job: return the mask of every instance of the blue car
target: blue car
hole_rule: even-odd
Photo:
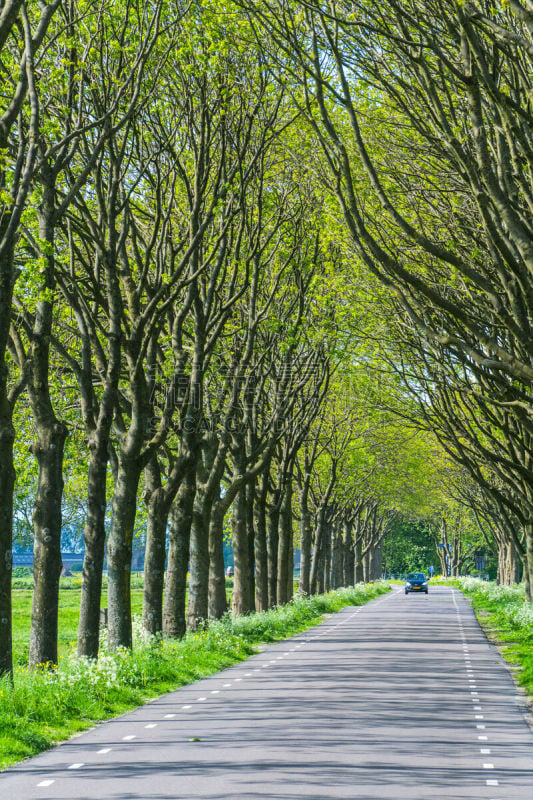
[[[415,573],[410,573],[406,576],[405,583],[405,594],[408,594],[412,592],[428,594],[428,580],[425,574],[417,572]]]

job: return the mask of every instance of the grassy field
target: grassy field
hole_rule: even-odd
[[[105,636],[99,661],[78,660],[70,643],[75,641],[79,587],[62,588],[61,596],[61,655],[59,667],[51,671],[30,671],[23,663],[16,666],[13,686],[5,679],[0,682],[0,769],[37,753],[101,721],[140,705],[149,699],[216,672],[249,656],[258,644],[286,638],[319,622],[323,614],[335,612],[346,606],[363,604],[389,590],[390,586],[385,581],[334,591],[325,595],[296,599],[286,605],[265,612],[232,619],[228,614],[222,621],[211,623],[207,630],[189,634],[181,640],[145,639],[139,620],[134,621],[134,651],[106,651]],[[19,658],[27,644],[31,593],[28,588],[19,588],[17,598],[16,636]],[[141,589],[136,587],[134,591],[139,610]]]
[[[14,659],[15,664],[22,666],[26,665],[28,661],[29,637],[31,621],[31,612],[32,596],[31,581],[25,580],[18,580],[13,583],[20,588],[13,589],[13,637]],[[77,629],[79,616],[80,594],[81,579],[66,578],[61,580],[59,617],[60,621],[58,640],[60,656],[66,655],[71,649],[77,637]],[[132,609],[134,614],[140,614],[142,610],[142,582],[138,578],[133,580],[132,593]],[[103,606],[107,605],[104,594]],[[26,584],[22,589],[20,584]]]
[[[518,668],[514,673],[518,682],[527,692],[533,701],[533,605],[525,602],[524,585],[500,586],[493,582],[486,582],[473,578],[462,578],[450,582],[450,584],[460,588],[469,599],[480,623],[491,640],[499,644],[504,657],[509,663]]]

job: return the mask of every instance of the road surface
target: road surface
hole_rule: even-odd
[[[269,647],[243,663],[156,700],[135,711],[104,724],[0,775],[0,800],[245,800],[327,800],[346,797],[352,800],[467,800],[533,800],[533,736],[525,719],[525,707],[496,648],[487,641],[463,595],[447,587],[432,586],[429,595],[405,595],[395,587],[391,593],[359,608],[347,608],[305,633]]]

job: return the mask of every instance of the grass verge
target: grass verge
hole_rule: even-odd
[[[518,669],[514,671],[516,680],[527,692],[531,701],[533,701],[533,605],[525,601],[524,585],[503,586],[492,582],[485,582],[475,578],[459,578],[448,583],[458,588],[470,599],[478,620],[490,639],[499,645],[503,656],[509,663]]]
[[[0,681],[0,770],[35,754],[103,720],[125,712],[154,697],[217,672],[250,656],[259,643],[284,639],[316,624],[325,613],[333,613],[347,606],[361,605],[388,591],[390,587],[385,581],[333,591],[325,595],[294,599],[291,603],[268,611],[232,619],[230,615],[199,632],[189,634],[181,640],[146,639],[138,617],[134,625],[134,651],[108,651],[104,634],[101,655],[97,662],[77,658],[73,651],[63,656],[57,669],[31,672],[23,667],[16,667],[14,687],[5,680]]]

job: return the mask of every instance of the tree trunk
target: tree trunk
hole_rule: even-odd
[[[233,615],[249,614],[253,609],[251,588],[249,578],[249,546],[247,532],[246,494],[242,486],[236,496],[233,503],[232,520],[232,540],[235,566],[234,573],[234,586],[232,608]]]
[[[266,506],[267,500],[269,473],[266,469],[259,479],[254,498],[254,526],[255,564],[256,568],[255,585],[255,605],[256,611],[264,611],[268,609],[268,569],[267,546]]]
[[[102,579],[105,551],[106,486],[107,480],[107,445],[103,453],[104,448],[98,447],[90,452],[88,467],[87,492],[87,513],[84,531],[84,542],[85,548],[83,565],[77,652],[79,656],[96,658],[98,654]]]
[[[330,523],[326,523],[324,527],[323,569],[323,592],[329,592],[331,587],[330,579],[331,575],[332,536],[332,528]]]
[[[111,648],[125,647],[131,649],[132,643],[131,593],[131,568],[133,537],[137,502],[137,494],[141,471],[138,460],[121,453],[119,457],[118,471],[113,500],[111,529],[107,546],[108,582],[108,610],[109,644]]]
[[[44,164],[41,168],[42,182],[42,197],[38,212],[40,240],[43,244],[41,252],[45,263],[43,274],[43,297],[37,304],[33,329],[28,387],[36,428],[36,441],[32,449],[39,465],[38,483],[33,516],[34,538],[34,587],[29,661],[31,666],[57,662],[57,648],[59,585],[61,569],[61,543],[64,446],[67,434],[67,427],[56,418],[50,394],[50,342],[53,320],[53,293],[55,289],[54,238],[54,180],[51,172]]]
[[[331,574],[330,585],[331,589],[337,589],[341,586],[342,556],[342,545],[341,532],[337,525],[333,525],[331,531],[331,540],[332,544],[331,555]]]
[[[187,611],[187,627],[191,630],[196,630],[203,625],[208,618],[208,595],[210,563],[209,558],[209,511],[206,515],[205,502],[205,491],[197,486],[193,507],[192,524],[190,542],[190,564],[189,597]]]
[[[185,476],[172,506],[169,536],[169,551],[164,599],[163,630],[165,636],[173,638],[180,638],[186,633],[185,607],[186,599],[187,572],[189,560],[190,536],[192,521],[192,512],[196,485],[194,471],[190,469]]]
[[[364,581],[362,547],[362,537],[357,530],[356,533],[354,551],[354,580],[355,584],[360,583]]]
[[[305,475],[300,497],[300,533],[301,560],[300,563],[300,575],[299,594],[303,596],[310,594],[310,577],[311,555],[311,538],[312,532],[311,517],[308,506],[309,481]]]
[[[255,595],[256,591],[255,584],[255,538],[254,515],[255,489],[255,478],[245,484],[244,488],[246,499],[246,526],[248,546],[248,565],[250,594],[252,607],[251,610],[255,610]]]
[[[268,576],[268,602],[269,608],[274,607],[277,601],[278,539],[279,519],[280,511],[279,507],[280,497],[280,493],[277,488],[272,494],[271,502],[269,506],[268,513],[267,544]]]
[[[162,489],[160,465],[155,454],[145,470],[145,483],[148,496],[147,507],[147,524],[144,575],[143,608],[143,625],[146,631],[152,635],[158,635],[162,633],[163,627],[163,596],[166,552],[166,538],[168,519],[170,508],[169,500]]]
[[[38,427],[37,440],[33,448],[39,467],[38,485],[33,516],[34,538],[34,584],[30,641],[29,662],[32,667],[42,664],[57,664],[58,607],[59,603],[59,580],[62,568],[61,555],[61,535],[62,519],[61,506],[63,490],[63,455],[67,429],[53,417],[46,428],[42,423],[42,418]]]
[[[343,526],[342,539],[343,561],[343,585],[346,587],[353,586],[355,581],[354,572],[355,563],[354,562],[355,557],[352,533],[352,527],[349,521],[344,521]]]
[[[289,473],[284,482],[282,499],[279,518],[279,524],[277,570],[277,604],[281,605],[288,602],[288,582],[289,568],[292,580],[292,565],[289,565],[289,557],[291,549],[292,533],[292,481]]]
[[[13,498],[15,479],[15,471],[13,463],[13,446],[15,434],[12,422],[12,409],[7,396],[7,368],[0,352],[0,413],[0,678],[5,674],[12,675],[12,613],[11,606]]]
[[[223,527],[224,521],[224,510],[220,503],[220,490],[218,489],[211,509],[209,525],[209,584],[208,613],[210,618],[220,619],[228,609],[226,594],[224,555],[223,541],[224,533]]]

